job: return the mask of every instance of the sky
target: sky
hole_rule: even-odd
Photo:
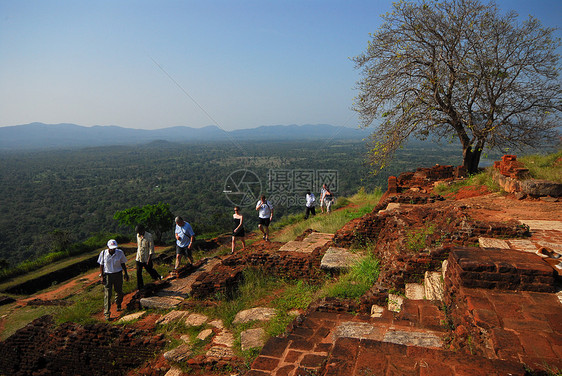
[[[53,124],[72,123],[85,126],[116,125],[128,128],[155,129],[176,126],[202,127],[215,124],[225,130],[252,128],[264,125],[317,124],[357,127],[357,115],[351,110],[360,74],[350,59],[365,51],[370,33],[375,32],[381,23],[380,15],[391,10],[392,0],[176,0],[0,0],[0,127],[37,122]],[[562,0],[502,0],[497,2],[501,10],[513,9],[523,17],[531,14],[550,27],[559,27],[562,19]]]

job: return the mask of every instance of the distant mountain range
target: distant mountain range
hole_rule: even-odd
[[[159,140],[163,141],[183,143],[187,142],[226,141],[230,140],[243,141],[254,141],[261,140],[274,141],[295,140],[352,139],[359,140],[365,138],[373,130],[363,130],[325,124],[309,125],[284,125],[262,126],[255,128],[229,131],[225,131],[216,126],[209,126],[201,128],[194,128],[182,126],[151,130],[125,128],[117,126],[97,126],[87,127],[74,124],[53,124],[32,123],[21,125],[0,127],[0,150],[17,150],[67,148],[118,145],[142,144]]]

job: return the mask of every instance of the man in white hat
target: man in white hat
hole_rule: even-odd
[[[122,250],[119,249],[116,240],[112,239],[107,242],[108,248],[103,250],[100,254],[97,261],[100,266],[100,271],[101,281],[104,286],[104,314],[106,319],[110,321],[110,312],[112,293],[112,289],[115,289],[116,295],[116,299],[117,311],[121,311],[121,306],[124,294],[122,289],[124,276],[125,281],[129,281],[126,265],[127,260]]]

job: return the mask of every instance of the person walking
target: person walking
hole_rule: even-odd
[[[260,199],[256,205],[256,211],[258,211],[259,223],[258,227],[263,234],[263,238],[265,241],[269,241],[269,226],[273,216],[273,207],[271,203],[266,199],[265,195],[262,195]]]
[[[161,280],[162,278],[158,272],[153,268],[152,257],[154,253],[154,243],[152,234],[146,231],[144,225],[140,224],[137,225],[135,230],[137,234],[137,243],[136,266],[137,285],[137,289],[140,290],[144,288],[142,273],[143,267],[154,280]]]
[[[334,197],[330,190],[328,185],[326,185],[326,190],[324,196],[324,200],[326,207],[326,211],[328,214],[331,213],[331,207],[334,201]]]
[[[194,239],[195,235],[190,224],[184,221],[182,217],[179,216],[175,218],[176,227],[175,225],[176,251],[176,261],[174,271],[177,271],[180,265],[182,255],[186,255],[192,265],[194,262],[192,255],[192,246]]]
[[[310,190],[307,190],[306,195],[306,206],[304,220],[308,219],[310,213],[313,216],[315,216],[315,197],[313,193],[312,194]]]
[[[235,242],[237,238],[242,242],[242,249],[245,249],[245,231],[243,223],[244,218],[240,211],[240,207],[236,206],[235,208],[234,206],[233,222],[232,245],[231,254],[233,254],[235,249]]]
[[[324,206],[326,205],[325,198],[326,193],[327,189],[326,184],[323,184],[321,189],[320,196],[320,204],[321,212],[323,215],[324,211]]]
[[[123,284],[123,277],[127,282],[129,278],[126,265],[127,260],[122,250],[118,248],[117,240],[111,239],[106,243],[108,248],[103,250],[100,254],[97,261],[100,266],[100,272],[101,282],[104,286],[104,315],[107,321],[111,320],[110,314],[112,291],[114,289],[116,293],[116,298],[117,312],[122,310],[121,306],[124,296],[122,288]]]

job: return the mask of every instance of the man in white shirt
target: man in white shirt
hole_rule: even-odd
[[[306,199],[306,206],[305,215],[304,219],[308,219],[310,213],[313,216],[315,216],[315,197],[313,193],[312,194],[310,190],[307,190]]]
[[[142,269],[144,268],[154,280],[158,280],[163,279],[153,267],[152,262],[152,256],[154,253],[154,242],[151,233],[146,231],[144,225],[141,224],[136,226],[137,240],[136,268],[137,282],[137,289],[141,290],[144,288],[144,284],[142,276]]]
[[[116,299],[117,311],[121,311],[121,306],[124,296],[122,288],[123,284],[123,275],[126,282],[129,280],[126,265],[127,260],[122,250],[119,249],[116,240],[112,239],[107,242],[108,248],[103,250],[100,254],[97,261],[100,266],[100,271],[101,281],[104,286],[104,314],[106,319],[110,321],[110,312],[112,293],[112,289],[115,289],[116,295]]]
[[[273,207],[271,203],[267,201],[265,195],[262,195],[260,199],[256,205],[256,211],[258,211],[259,220],[259,224],[258,226],[260,230],[263,234],[263,238],[265,241],[269,241],[269,225],[272,219],[273,215]]]

